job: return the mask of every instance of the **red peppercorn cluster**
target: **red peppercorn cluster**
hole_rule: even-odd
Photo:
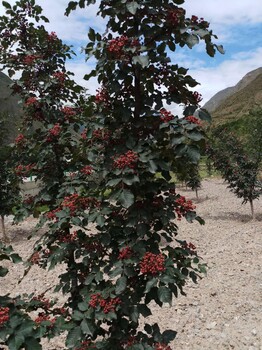
[[[31,299],[39,302],[40,302],[40,305],[37,307],[40,307],[44,309],[45,310],[49,310],[51,305],[50,304],[50,300],[43,297],[43,295],[37,295],[39,296],[35,296]]]
[[[67,233],[61,232],[58,237],[59,242],[63,243],[67,243],[74,242],[77,238],[77,231],[72,232],[74,233]]]
[[[186,242],[182,244],[182,247],[185,249],[189,250],[191,254],[195,254],[196,248],[196,247],[193,243],[189,242],[188,243]]]
[[[75,109],[69,106],[64,106],[66,107],[61,108],[61,113],[62,111],[65,115],[69,116],[73,116],[77,114],[76,113]]]
[[[51,42],[58,40],[56,39],[58,39],[57,35],[53,30],[49,35],[48,33],[47,40]]]
[[[39,252],[37,252],[33,253],[33,254],[29,260],[32,264],[39,264],[39,263],[41,259]]]
[[[27,176],[30,171],[35,167],[35,164],[30,164],[28,165],[18,165],[14,170],[16,175],[19,176]]]
[[[9,319],[9,308],[7,307],[0,307],[0,327],[2,327]]]
[[[185,11],[184,10],[184,9],[176,7],[178,8],[169,10],[166,18],[167,22],[174,26],[177,26],[181,21],[181,19],[183,19]]]
[[[66,76],[64,72],[55,72],[53,75],[54,78],[61,84],[63,84],[65,82]]]
[[[138,157],[137,153],[130,150],[124,154],[115,159],[114,158],[113,167],[119,169],[123,169],[127,168],[134,169],[137,161],[138,161]]]
[[[87,197],[84,198],[75,193],[76,194],[73,194],[64,198],[63,202],[61,203],[61,207],[68,208],[70,209],[70,215],[75,215],[77,210],[84,210],[91,206],[91,205],[98,206],[99,203],[98,202],[95,198]]]
[[[35,198],[36,197],[29,194],[26,194],[24,199],[23,202],[25,204],[30,205],[34,203]]]
[[[103,104],[107,107],[111,106],[110,105],[109,99],[109,95],[106,88],[104,87],[101,88],[96,91],[97,92],[95,98],[95,103],[98,104]]]
[[[36,97],[30,97],[26,100],[25,105],[26,106],[38,106],[39,103]]]
[[[39,313],[37,319],[36,317],[35,322],[38,326],[39,325],[43,322],[46,321],[50,321],[51,323],[50,327],[52,327],[54,324],[56,320],[56,318],[51,318],[51,316],[44,313]]]
[[[116,308],[117,305],[121,304],[121,302],[120,298],[116,297],[117,298],[108,298],[106,299],[102,298],[101,294],[99,293],[95,294],[93,294],[90,299],[89,304],[92,308],[96,308],[99,306],[102,308],[104,313],[106,314],[110,312],[114,312]]]
[[[34,55],[28,55],[24,57],[23,62],[26,65],[32,65],[37,59],[41,57],[42,56]]]
[[[157,275],[158,274],[161,272],[165,271],[165,256],[162,254],[154,254],[150,252],[147,252],[144,256],[142,260],[139,265],[140,265],[140,272],[143,274]]]
[[[160,111],[160,119],[163,123],[167,123],[172,120],[174,119],[174,115],[170,112],[168,111],[164,108],[163,107]]]
[[[129,38],[125,36],[120,36],[122,37],[118,37],[109,41],[108,47],[108,51],[116,58],[121,58],[124,56],[125,56],[124,48],[129,42]]]
[[[92,342],[88,340],[82,342],[80,347],[76,348],[76,350],[86,350],[97,349],[96,345],[94,344],[92,344]]]
[[[197,16],[193,15],[192,15],[191,19],[191,23],[195,25],[199,25],[199,23],[202,27],[207,28],[209,27],[209,22],[205,21],[204,18],[201,17],[200,20]]]
[[[124,247],[126,248],[122,248],[119,253],[118,258],[119,260],[130,259],[132,257],[133,253],[132,249],[129,247]]]
[[[184,119],[191,123],[193,123],[197,125],[201,126],[202,124],[200,119],[196,117],[191,115],[192,116],[188,116]]]
[[[92,138],[98,140],[104,141],[108,141],[110,137],[110,132],[104,129],[96,129],[98,130],[94,130],[92,134]]]
[[[58,123],[56,123],[52,128],[48,130],[48,136],[46,140],[49,142],[50,142],[56,138],[61,132],[62,128],[60,124]]]
[[[182,216],[185,216],[187,212],[193,211],[196,207],[192,202],[191,200],[185,200],[187,199],[183,196],[180,196],[175,202],[176,205],[175,210],[178,216],[178,220],[181,220]]]
[[[172,350],[171,347],[163,343],[159,343],[159,342],[155,344],[154,347],[155,350]]]
[[[91,175],[93,171],[93,170],[92,166],[86,165],[88,166],[83,167],[80,171],[82,174],[87,175]]]
[[[91,252],[100,254],[104,251],[104,247],[103,246],[100,242],[96,241],[88,243],[86,243],[84,245],[85,250],[90,253]]]
[[[56,220],[57,222],[58,218],[56,215],[57,212],[61,211],[61,208],[57,208],[53,210],[46,213],[46,217],[50,220]]]
[[[24,135],[23,134],[19,134],[15,139],[15,143],[18,144],[24,144],[24,143],[26,140]]]
[[[196,103],[199,104],[202,100],[203,99],[201,94],[196,91],[194,91],[192,95]]]

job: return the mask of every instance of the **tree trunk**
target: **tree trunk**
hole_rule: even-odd
[[[4,219],[4,215],[1,215],[1,225],[2,229],[3,237],[4,242],[8,242],[9,240],[6,233]]]
[[[250,204],[251,210],[252,219],[255,220],[255,215],[253,203],[253,200],[250,200]]]

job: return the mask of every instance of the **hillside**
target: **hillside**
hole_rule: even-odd
[[[262,67],[250,72],[241,79],[234,87],[230,87],[219,92],[210,99],[204,106],[212,115],[214,123],[216,125],[221,123],[230,122],[235,119],[239,118],[248,113],[252,109],[256,106],[262,106]]]
[[[6,143],[12,142],[17,134],[17,131],[21,114],[21,108],[19,104],[19,100],[20,100],[19,96],[12,95],[12,91],[10,87],[12,80],[6,75],[2,72],[0,72],[0,118],[6,120],[5,126],[8,130],[8,134],[6,139]]]

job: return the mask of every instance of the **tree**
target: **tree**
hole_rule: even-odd
[[[220,171],[222,176],[228,183],[228,187],[237,197],[242,198],[243,202],[241,203],[250,203],[252,219],[256,218],[255,217],[254,207],[253,203],[255,199],[258,199],[261,193],[261,183],[259,180],[259,175],[261,160],[261,153],[258,146],[258,153],[251,152],[248,154],[242,142],[232,133],[228,133],[226,129],[218,128],[215,132],[212,142],[208,150],[209,157],[211,158],[216,169]]]
[[[41,191],[30,203],[31,208],[19,214],[34,212],[40,214],[40,225],[46,228],[46,232],[36,245],[30,261],[44,267],[52,267],[63,262],[66,267],[55,290],[63,292],[67,298],[61,310],[41,295],[19,305],[27,310],[38,310],[39,314],[32,327],[31,320],[26,320],[27,330],[17,346],[13,344],[22,331],[8,320],[3,325],[0,336],[13,349],[28,348],[41,349],[41,337],[51,338],[63,331],[67,332],[66,348],[71,349],[171,349],[167,344],[177,335],[174,330],[160,330],[158,325],[146,324],[143,331],[138,330],[140,318],[151,315],[151,301],[161,306],[183,292],[187,277],[195,282],[205,269],[192,243],[176,239],[178,227],[176,223],[184,217],[189,221],[204,222],[196,213],[194,204],[178,194],[174,183],[170,183],[171,173],[178,163],[197,163],[200,157],[199,144],[205,137],[200,120],[210,118],[206,112],[198,109],[200,95],[192,89],[198,84],[184,68],[172,63],[168,54],[178,46],[191,48],[201,40],[205,41],[207,53],[212,56],[223,48],[212,43],[212,33],[207,22],[194,16],[187,19],[184,9],[178,6],[183,0],[138,2],[100,1],[99,14],[108,19],[106,34],[102,35],[93,29],[89,30],[89,42],[85,49],[88,58],[95,55],[97,66],[85,79],[96,75],[101,86],[96,95],[86,98],[81,88],[74,83],[65,68],[65,59],[72,57],[72,51],[53,33],[48,33],[38,22],[47,20],[41,13],[41,8],[32,1],[21,0],[12,8],[6,1],[7,14],[0,21],[2,51],[1,59],[10,74],[21,69],[21,79],[14,83],[13,90],[22,94],[25,115],[24,128],[17,142],[17,151],[22,162],[15,168],[18,174],[25,175],[32,171],[43,184]],[[183,103],[185,107],[184,117],[180,119],[165,109],[165,104]],[[94,1],[70,1],[66,11],[67,15],[78,6],[82,8]],[[159,242],[164,239],[167,244],[160,248]],[[13,53],[14,42],[18,48]],[[11,306],[5,301],[4,308]],[[156,177],[157,172],[163,176]]]
[[[1,225],[4,241],[8,240],[5,227],[5,222],[4,220],[6,215],[13,214],[13,207],[19,203],[20,197],[19,181],[13,170],[14,160],[12,160],[12,147],[5,144],[5,140],[8,135],[8,130],[5,126],[6,122],[4,114],[3,116],[2,114],[0,122],[0,161],[1,165],[0,170],[0,209]]]

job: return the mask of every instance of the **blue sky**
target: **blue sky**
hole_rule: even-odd
[[[224,56],[218,53],[214,58],[210,58],[205,52],[203,45],[196,46],[192,49],[180,50],[173,56],[174,62],[186,68],[189,68],[189,74],[197,80],[200,84],[197,89],[203,96],[203,104],[217,92],[227,87],[235,85],[245,74],[252,70],[262,66],[262,0],[186,0],[182,6],[186,9],[188,16],[195,15],[203,17],[212,24],[209,26],[218,37],[217,44],[222,44],[226,50]],[[73,45],[74,49],[78,56],[75,60],[68,63],[68,69],[75,73],[75,78],[77,82],[88,88],[90,93],[94,93],[97,87],[96,81],[86,82],[82,78],[90,69],[90,63],[85,61],[83,54],[81,54],[81,48],[87,41],[87,32],[90,26],[94,27],[102,32],[104,31],[104,24],[102,20],[96,16],[96,6],[92,6],[84,10],[78,10],[72,13],[68,18],[63,15],[68,0],[37,0],[35,1],[44,8],[44,14],[51,20],[47,28],[51,31],[55,31],[61,39],[68,43]],[[0,14],[3,13],[3,8],[0,4]],[[12,0],[11,5],[16,1]]]

